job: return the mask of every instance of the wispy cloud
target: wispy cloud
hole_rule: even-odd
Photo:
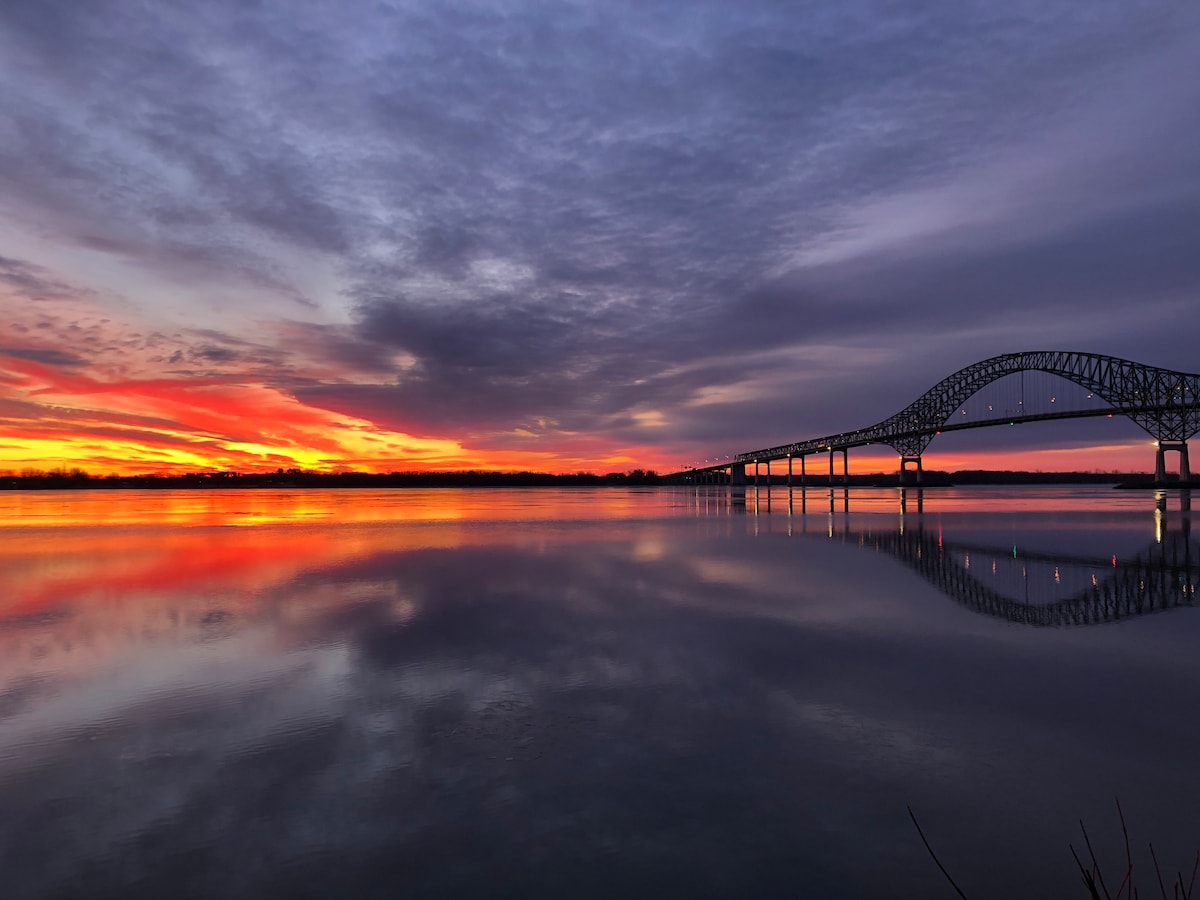
[[[1194,370],[1194,344],[1187,329],[1161,326],[1194,315],[1200,268],[1194,249],[1200,232],[1199,11],[1177,3],[1056,3],[792,4],[400,4],[349,12],[314,3],[210,3],[201,8],[16,0],[0,8],[0,220],[30,237],[21,259],[0,258],[0,289],[31,300],[63,296],[102,280],[122,297],[123,330],[162,338],[137,359],[173,378],[239,377],[379,427],[484,448],[606,446],[613,455],[657,446],[662,459],[714,443],[765,443],[826,431],[867,385],[886,385],[886,406],[901,406],[939,377],[984,355],[1042,345],[1096,350]],[[66,343],[29,347],[51,365],[100,354]]]

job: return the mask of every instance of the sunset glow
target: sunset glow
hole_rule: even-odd
[[[0,355],[0,379],[10,395],[1,420],[0,470],[76,468],[99,474],[178,474],[208,470],[254,472],[294,468],[312,471],[520,470],[573,471],[643,466],[661,455],[653,449],[614,451],[595,439],[564,440],[560,452],[539,448],[475,451],[457,440],[414,436],[376,425],[370,421],[307,405],[268,384],[238,381],[235,374],[204,377],[109,380],[80,372],[61,373],[47,364]]]
[[[1196,44],[1200,19],[1193,8],[1008,9],[1001,29],[986,4],[913,11],[835,6],[806,12],[703,4],[679,17],[608,5],[468,4],[454,13],[404,4],[337,13],[307,2],[147,8],[114,1],[61,14],[20,2],[0,10],[0,79],[7,125],[0,126],[0,471],[80,469],[96,475],[230,471],[673,471],[703,460],[866,426],[894,413],[953,371],[997,354],[1044,348],[1102,353],[1181,371],[1199,370],[1194,323],[1200,274],[1195,248]],[[1150,472],[1153,462],[1135,429],[1083,433],[1071,422],[1041,430],[932,443],[926,467]],[[852,471],[892,471],[888,454],[851,453]]]

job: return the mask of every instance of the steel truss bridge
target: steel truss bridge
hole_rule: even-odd
[[[852,448],[878,444],[890,446],[900,454],[900,479],[911,464],[920,482],[922,455],[934,437],[944,432],[1026,422],[1121,414],[1134,421],[1156,440],[1155,482],[1166,482],[1165,452],[1179,452],[1179,480],[1191,481],[1187,443],[1200,429],[1200,375],[1161,368],[1106,355],[1067,351],[1030,351],[1000,355],[972,364],[945,378],[897,413],[869,427],[737,454],[731,460],[684,470],[675,477],[745,483],[745,466],[766,463],[769,477],[771,461],[788,460],[788,484],[792,482],[792,460],[800,459],[802,481],[805,476],[805,458],[813,454],[828,452],[830,477],[832,482],[835,454],[841,452],[843,481],[848,473],[847,452]],[[991,384],[1009,376],[1028,372],[1048,373],[1078,385],[1104,402],[1091,408],[1032,412],[1019,407],[1006,410],[1005,414],[966,421],[952,421],[967,400]]]

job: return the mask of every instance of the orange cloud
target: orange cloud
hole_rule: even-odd
[[[180,473],[207,469],[261,471],[295,467],[322,472],[348,468],[368,471],[493,469],[606,470],[644,466],[652,451],[614,453],[599,441],[586,441],[572,450],[539,448],[474,451],[455,440],[423,438],[381,428],[366,420],[304,405],[276,387],[260,383],[240,383],[234,376],[103,380],[81,371],[70,372],[26,358],[0,357],[0,376],[10,400],[0,408],[0,469],[76,467],[99,473]]]

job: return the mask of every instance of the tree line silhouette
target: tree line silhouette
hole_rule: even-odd
[[[655,470],[636,468],[625,472],[556,474],[526,471],[516,472],[481,471],[368,473],[351,471],[330,473],[314,472],[294,468],[265,472],[243,473],[232,471],[217,471],[176,474],[112,475],[93,475],[79,468],[44,470],[28,468],[15,472],[0,473],[0,489],[116,489],[127,488],[150,489],[211,489],[281,487],[313,488],[414,487],[504,487],[623,486],[656,485],[662,482]]]

